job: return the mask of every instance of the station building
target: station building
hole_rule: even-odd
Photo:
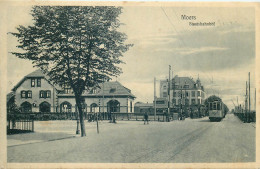
[[[53,84],[48,80],[48,76],[44,75],[39,69],[23,77],[20,82],[14,86],[11,93],[7,96],[12,96],[8,100],[13,99],[16,105],[20,108],[22,112],[52,112],[56,113],[61,112],[76,112],[77,110],[75,98],[73,92],[70,88],[62,87]],[[134,101],[136,97],[131,93],[131,90],[125,87],[118,81],[114,81],[112,82],[106,82],[99,84],[99,87],[94,87],[89,90],[85,90],[82,95],[85,101],[84,106],[84,112],[107,112],[134,113]]]

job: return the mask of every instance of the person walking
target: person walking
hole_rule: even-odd
[[[148,124],[149,124],[148,119],[148,114],[149,113],[145,112],[144,117],[144,126],[146,122]]]

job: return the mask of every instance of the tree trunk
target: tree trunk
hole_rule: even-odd
[[[86,136],[85,126],[84,122],[84,118],[82,109],[82,105],[81,101],[80,96],[76,96],[75,99],[76,99],[76,103],[78,108],[80,121],[81,134],[81,138],[82,137]]]

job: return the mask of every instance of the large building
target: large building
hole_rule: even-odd
[[[205,99],[205,94],[204,87],[203,87],[199,78],[195,81],[192,78],[188,77],[180,77],[176,76],[171,80],[170,85],[170,93],[169,91],[170,97],[170,107],[177,107],[181,105],[191,106],[204,104],[203,103]],[[167,80],[164,80],[160,81],[160,98],[164,98],[168,100],[168,86],[169,84]]]
[[[49,81],[47,76],[43,74],[41,70],[37,70],[27,75],[12,89],[12,94],[9,96],[12,96],[16,105],[20,108],[22,112],[76,112],[77,110],[75,99],[73,92],[70,88],[62,88],[58,86],[54,85]],[[85,101],[84,106],[84,112],[111,112],[130,113],[134,113],[134,102],[135,96],[131,92],[131,90],[125,87],[117,81],[112,82],[105,82],[96,87],[84,91],[82,95]]]

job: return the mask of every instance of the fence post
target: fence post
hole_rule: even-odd
[[[34,133],[34,120],[32,120],[32,130]]]

